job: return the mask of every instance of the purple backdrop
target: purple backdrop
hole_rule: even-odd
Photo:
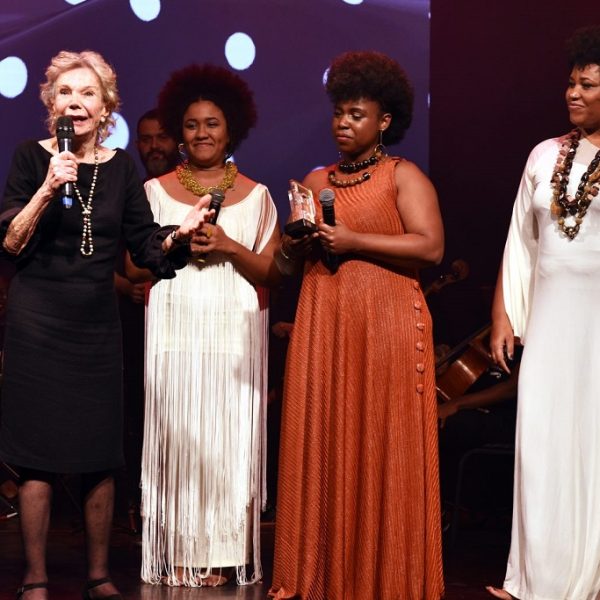
[[[280,220],[287,219],[287,179],[301,178],[313,167],[335,161],[337,155],[329,133],[331,108],[322,88],[322,76],[332,56],[349,49],[376,49],[396,58],[405,68],[416,89],[415,120],[405,140],[391,151],[407,156],[427,170],[429,59],[429,0],[367,0],[356,6],[337,0],[163,0],[159,16],[147,23],[138,18],[126,0],[89,0],[73,7],[63,0],[2,0],[0,7],[0,60],[15,55],[28,65],[27,88],[13,100],[0,95],[2,142],[0,149],[0,179],[3,185],[14,145],[23,139],[48,137],[43,125],[45,113],[37,94],[48,60],[61,49],[98,51],[116,67],[123,104],[121,114],[130,127],[129,151],[137,157],[134,143],[136,118],[155,104],[156,94],[171,71],[191,63],[206,61],[226,66],[225,41],[235,32],[245,32],[255,41],[256,59],[249,68],[240,72],[255,92],[259,111],[259,124],[234,156],[242,171],[269,186],[280,209]],[[144,0],[158,6],[159,0]]]

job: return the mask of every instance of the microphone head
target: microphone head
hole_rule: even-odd
[[[223,191],[219,189],[215,189],[211,191],[210,190],[211,199],[210,203],[211,207],[216,205],[220,207],[224,200],[225,195]]]
[[[319,201],[322,206],[328,207],[333,206],[335,197],[335,191],[329,188],[323,188],[319,193]]]
[[[59,116],[56,122],[56,133],[57,139],[72,139],[74,136],[74,128],[73,121],[72,117],[68,116]]]

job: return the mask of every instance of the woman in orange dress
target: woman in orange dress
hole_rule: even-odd
[[[436,408],[431,321],[418,279],[418,268],[439,264],[443,253],[443,229],[435,191],[427,177],[410,161],[387,156],[384,145],[399,142],[411,120],[413,92],[401,67],[389,57],[375,52],[350,52],[332,61],[326,88],[334,106],[332,130],[342,157],[339,163],[310,173],[303,183],[316,194],[329,187],[335,195],[335,226],[320,223],[317,233],[296,240],[284,235],[278,260],[281,269],[288,272],[304,263],[304,278],[287,362],[282,421],[279,481],[272,597],[311,600],[438,600],[443,594],[440,530]],[[338,268],[328,267],[330,256],[337,256]]]

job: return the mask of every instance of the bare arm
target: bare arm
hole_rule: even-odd
[[[395,175],[397,190],[396,203],[405,231],[402,235],[392,235],[354,232],[339,221],[334,228],[323,224],[319,224],[319,237],[326,250],[334,254],[353,253],[384,261],[394,265],[410,268],[418,268],[439,264],[443,256],[444,232],[435,189],[429,180],[416,165],[403,160],[396,166]]]
[[[43,183],[23,208],[14,218],[10,224],[3,242],[3,247],[9,254],[18,255],[23,251],[35,231],[40,219],[50,202],[54,199],[56,192],[62,184],[68,181],[77,181],[77,163],[74,155],[70,152],[63,152],[51,158],[46,177]]]
[[[454,398],[447,402],[440,403],[438,406],[438,416],[441,421],[442,428],[446,419],[451,416],[462,410],[476,409],[494,405],[516,396],[518,383],[519,364],[517,364],[507,379],[483,390],[467,394]]]
[[[114,283],[116,291],[122,296],[128,297],[134,304],[140,304],[144,303],[146,286],[142,283],[133,283],[127,278],[116,272],[114,274]]]
[[[159,279],[148,269],[140,268],[135,265],[132,260],[129,252],[126,252],[124,264],[126,279],[135,284],[144,283],[150,281],[156,281]]]
[[[272,288],[280,282],[281,274],[275,262],[275,253],[279,250],[280,238],[279,230],[276,226],[264,249],[259,253],[253,252],[229,237],[219,225],[213,225],[205,224],[200,233],[192,239],[192,253],[198,253],[202,254],[217,251],[227,255],[232,263],[239,272],[253,284]]]
[[[494,295],[492,310],[492,327],[490,337],[490,349],[492,357],[499,366],[508,373],[511,373],[505,358],[512,359],[514,354],[514,332],[507,313],[505,307],[503,291],[503,267],[501,263]]]

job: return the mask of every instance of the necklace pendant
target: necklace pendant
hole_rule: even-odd
[[[551,212],[554,216],[559,217],[563,216],[564,212],[564,209],[558,203],[554,201],[551,205]]]

